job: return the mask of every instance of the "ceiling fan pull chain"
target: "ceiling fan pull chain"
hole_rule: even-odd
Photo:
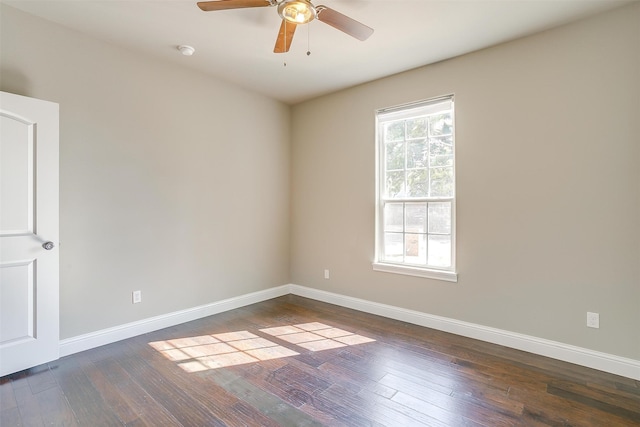
[[[287,33],[286,27],[287,25],[287,21],[285,20],[283,20],[284,26],[284,37],[285,55],[289,52],[286,50],[287,42],[287,37],[286,39]],[[283,61],[285,67],[287,66],[286,61],[287,60]]]
[[[307,32],[308,38],[307,42],[308,46],[307,55],[308,56],[311,54],[310,49],[310,26],[311,28],[310,22],[307,26]]]

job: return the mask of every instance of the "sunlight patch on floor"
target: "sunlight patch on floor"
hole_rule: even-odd
[[[175,362],[184,370],[188,372],[195,372],[298,355],[298,352],[258,336],[248,331],[236,331],[224,333],[182,338],[152,342],[148,344],[168,359]],[[316,322],[260,329],[264,333],[311,351],[318,351],[372,342],[376,340]]]
[[[336,328],[317,322],[271,328],[260,329],[260,331],[304,348],[311,351],[318,351],[371,342],[376,340]]]

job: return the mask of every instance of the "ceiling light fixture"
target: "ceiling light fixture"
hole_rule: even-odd
[[[195,50],[192,46],[184,45],[180,45],[176,48],[183,54],[181,55],[189,56],[193,55],[195,51]]]
[[[278,5],[278,14],[284,19],[295,24],[304,24],[309,22],[316,18],[317,12],[314,6],[308,0],[285,0]]]

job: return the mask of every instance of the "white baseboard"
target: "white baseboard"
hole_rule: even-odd
[[[292,284],[289,289],[292,294],[349,308],[397,320],[488,342],[572,363],[635,379],[640,381],[640,361],[591,350],[567,344],[494,328],[429,314],[365,300]]]
[[[640,361],[591,350],[558,342],[425,313],[297,285],[291,284],[276,287],[146,319],[66,339],[60,341],[60,357],[68,355],[182,323],[205,317],[288,294],[292,294],[426,327],[484,341],[568,362],[635,379],[640,381]]]
[[[271,288],[212,303],[149,318],[66,339],[60,341],[60,357],[65,356],[86,350],[143,334],[223,312],[281,296],[289,294],[289,285],[284,285],[277,287]]]

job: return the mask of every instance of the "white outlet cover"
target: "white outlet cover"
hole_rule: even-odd
[[[587,312],[587,326],[593,328],[599,328],[599,313]]]
[[[140,303],[142,299],[141,292],[142,291],[134,291],[132,294],[132,302],[133,304]]]

